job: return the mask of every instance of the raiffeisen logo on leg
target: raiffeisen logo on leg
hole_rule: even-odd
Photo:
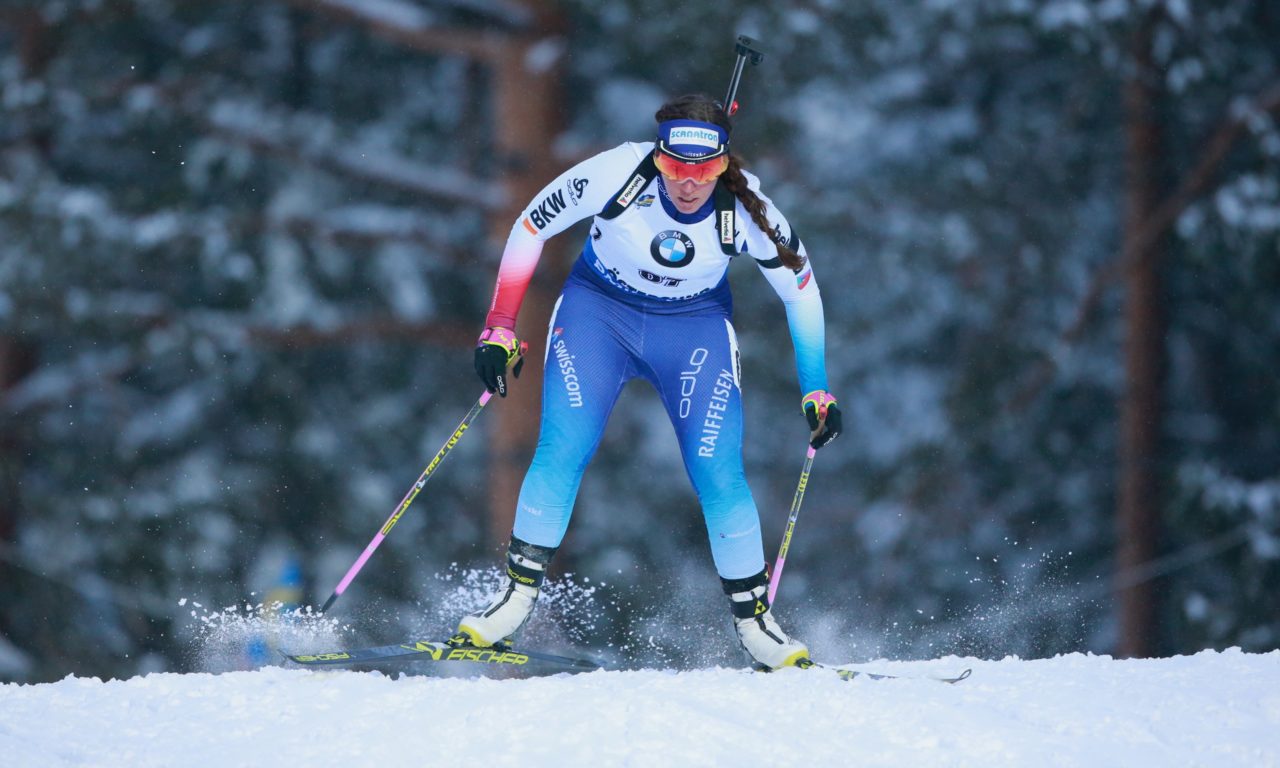
[[[729,407],[729,400],[734,390],[735,382],[733,373],[727,370],[722,370],[715,381],[714,386],[704,421],[702,433],[697,453],[699,457],[714,457],[726,412]]]

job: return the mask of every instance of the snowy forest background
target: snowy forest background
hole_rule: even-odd
[[[502,239],[525,199],[566,165],[624,140],[645,140],[663,98],[692,90],[723,94],[737,33],[760,39],[767,59],[744,76],[735,145],[806,241],[826,299],[831,386],[846,412],[846,435],[818,455],[778,600],[785,625],[826,658],[1041,655],[1075,651],[1157,656],[1233,645],[1260,652],[1280,646],[1280,6],[1268,0],[972,0],[709,4],[626,0],[520,3],[510,0],[8,0],[0,10],[0,680],[191,669],[191,606],[241,606],[275,593],[318,606],[480,393],[469,352],[489,299]],[[555,575],[588,595],[558,620],[574,643],[733,644],[697,506],[656,396],[638,384],[625,392],[586,480]],[[440,598],[472,569],[497,569],[513,495],[536,432],[537,360],[509,400],[490,404],[333,611],[381,643],[450,631]],[[746,462],[773,558],[802,461],[805,430],[782,307],[752,266],[732,268],[748,414]],[[524,336],[540,341],[548,304],[585,233],[577,228],[549,248],[521,323]],[[301,571],[293,593],[279,591],[291,563]]]

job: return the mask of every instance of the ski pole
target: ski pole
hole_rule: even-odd
[[[347,572],[332,594],[320,609],[320,613],[326,612],[336,600],[347,588],[371,556],[413,501],[448,453],[456,444],[493,395],[486,390],[472,407],[456,429],[437,453],[397,507],[368,545]]]
[[[806,488],[816,451],[815,447],[809,446],[803,468],[793,500],[787,524],[778,556],[770,576],[768,592],[769,604],[773,603],[783,569]]]

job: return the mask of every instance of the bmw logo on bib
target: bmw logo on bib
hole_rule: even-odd
[[[684,232],[671,230],[659,232],[651,242],[650,252],[655,261],[661,265],[668,267],[682,267],[687,265],[693,260],[695,253],[694,243]]]

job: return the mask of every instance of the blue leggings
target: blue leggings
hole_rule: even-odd
[[[737,579],[755,575],[765,567],[758,511],[746,482],[741,455],[743,423],[736,338],[726,313],[664,314],[649,312],[570,281],[557,303],[550,322],[544,374],[541,428],[536,452],[520,491],[513,534],[526,542],[549,547],[559,546],[567,529],[583,473],[599,443],[609,415],[625,383],[639,375],[652,383],[658,392],[676,432],[686,471],[701,503],[716,568],[721,578]]]

